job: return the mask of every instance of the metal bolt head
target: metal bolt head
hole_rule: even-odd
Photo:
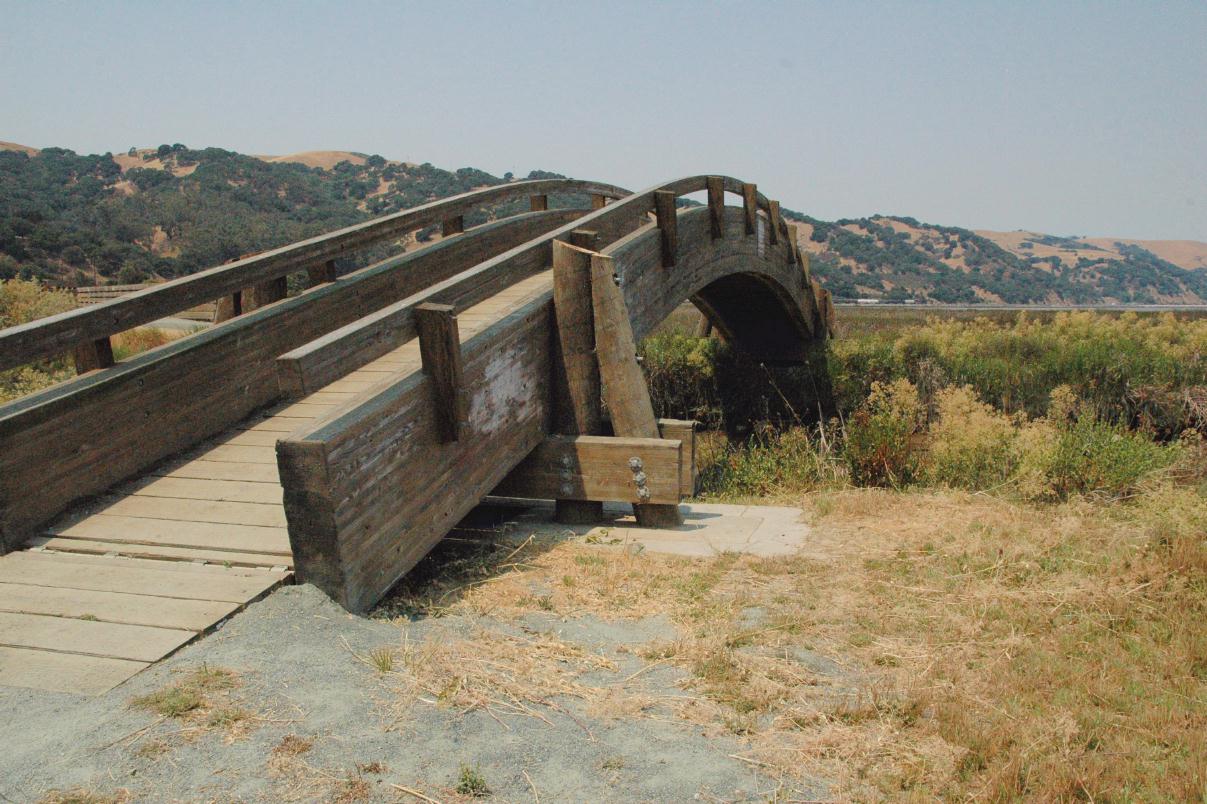
[[[637,494],[638,498],[642,500],[647,500],[651,498],[651,494],[648,488],[643,486],[637,489]]]
[[[635,474],[634,479],[635,483],[639,486],[643,486],[646,484],[647,476],[643,471],[640,471]]]
[[[640,471],[643,467],[643,461],[638,457],[634,456],[629,459],[628,464],[632,471]]]

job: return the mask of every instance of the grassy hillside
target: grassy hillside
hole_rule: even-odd
[[[1200,268],[1207,254],[1207,244],[1184,241],[1173,243],[1067,238],[1031,233],[974,232],[966,229],[921,223],[912,218],[882,216],[826,222],[788,211],[786,216],[798,222],[802,246],[811,253],[815,271],[838,298],[871,297],[897,301],[1043,303],[1207,303],[1207,272]],[[1184,263],[1179,265],[1154,253],[1155,248]]]
[[[193,150],[179,144],[151,150],[84,156],[65,149],[47,148],[33,155],[23,150],[0,150],[0,279],[17,277],[64,285],[130,283],[184,275],[244,256],[443,197],[511,180],[468,167],[449,172],[432,166],[391,162],[380,156],[327,152],[260,158],[214,148]],[[568,203],[570,199],[552,198],[551,206]],[[421,240],[433,235],[430,231],[418,233]],[[553,175],[533,172],[533,178]]]
[[[434,199],[511,180],[469,167],[451,171],[347,151],[315,151],[283,156],[250,156],[215,148],[194,150],[178,144],[114,155],[79,155],[63,148],[36,149],[0,141],[0,279],[18,277],[60,285],[125,283],[171,278]],[[830,223],[786,210],[785,215],[799,224],[802,244],[812,255],[816,272],[838,298],[866,297],[943,302],[1080,303],[1207,303],[1207,244],[1190,241],[1124,241],[1063,238],[1028,232],[984,232],[920,223],[912,218],[878,216]],[[530,177],[555,175],[534,170]],[[554,198],[554,206],[572,201]]]

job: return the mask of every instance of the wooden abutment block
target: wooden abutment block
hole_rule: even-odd
[[[571,501],[608,501],[676,505],[684,494],[683,483],[687,443],[674,439],[555,435],[547,438],[492,491],[492,495],[536,499],[555,499]],[[599,522],[598,516],[585,522]]]

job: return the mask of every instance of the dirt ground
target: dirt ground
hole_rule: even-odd
[[[814,800],[831,798],[825,779],[810,777],[786,780],[749,757],[749,742],[693,684],[691,670],[653,654],[680,638],[684,625],[656,604],[607,613],[608,593],[578,611],[554,608],[546,577],[518,572],[549,556],[588,575],[619,561],[640,576],[649,568],[674,568],[664,581],[711,565],[710,560],[645,556],[613,539],[539,544],[514,533],[500,540],[487,533],[487,543],[435,556],[418,579],[370,617],[351,616],[310,585],[283,588],[232,618],[222,628],[103,696],[92,698],[0,688],[0,713],[6,735],[0,757],[0,799],[7,801],[462,801],[481,796],[501,801],[721,801]],[[827,657],[804,649],[792,658],[805,671],[845,684],[852,673]],[[757,628],[767,613],[753,607],[738,615]],[[609,595],[625,588],[631,580],[612,578]],[[483,603],[494,593],[511,599]],[[567,569],[558,583],[574,583]]]

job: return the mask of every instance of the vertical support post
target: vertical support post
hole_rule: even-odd
[[[336,278],[336,271],[334,259],[332,259],[320,264],[311,266],[307,268],[309,287],[313,287],[327,283],[334,282]]]
[[[115,363],[109,336],[81,344],[75,348],[73,354],[75,370],[77,374],[82,374],[92,370],[107,368]]]
[[[796,265],[799,261],[797,227],[795,224],[786,224],[786,229],[788,237],[788,250],[789,262]]]
[[[595,339],[591,293],[591,250],[597,240],[597,233],[577,228],[570,234],[570,245],[556,240],[553,245],[553,291],[556,322],[554,372],[555,416],[553,425],[555,432],[568,435],[598,435],[602,430],[601,396],[599,367],[595,358]],[[602,502],[559,499],[554,501],[556,520],[563,524],[586,524],[600,521],[603,516]]]
[[[603,208],[606,204],[607,200],[605,196],[601,194],[591,194],[592,210],[597,210]]]
[[[755,234],[756,230],[757,212],[757,186],[753,183],[744,183],[742,187],[745,228],[745,233],[747,236]]]
[[[680,481],[680,491],[681,497],[692,496],[696,493],[696,480],[697,482],[695,455],[696,450],[695,439],[696,421],[690,420],[659,419],[657,423],[661,439],[680,440],[683,446]]]
[[[723,178],[719,176],[708,176],[706,180],[711,236],[713,240],[722,238],[724,234],[724,187]]]
[[[464,221],[463,216],[459,215],[442,222],[442,237],[447,237],[464,232]]]
[[[591,289],[596,349],[604,400],[608,404],[615,436],[659,438],[659,432],[645,380],[637,361],[635,340],[621,289],[616,285],[613,258],[594,253],[591,258]],[[677,505],[641,503],[633,506],[638,523],[645,526],[664,527],[682,524],[682,517]],[[643,489],[638,486],[638,496]]]
[[[663,267],[670,267],[676,264],[678,246],[676,198],[674,191],[659,190],[654,193],[657,224],[660,230],[661,240],[661,255]]]
[[[243,311],[242,306],[243,291],[239,291],[230,295],[222,297],[217,300],[213,322],[220,323],[241,315]]]
[[[286,275],[256,285],[243,293],[243,311],[248,312],[283,299],[287,296],[288,285]]]
[[[534,195],[530,196],[530,211],[544,211],[548,209],[548,196],[543,194],[539,195]]]
[[[453,306],[445,304],[425,303],[415,307],[415,321],[418,334],[423,371],[430,377],[435,393],[435,416],[441,441],[446,443],[458,440],[464,416],[462,359],[458,326]]]
[[[768,207],[769,241],[771,245],[777,245],[779,237],[779,229],[781,224],[780,203],[775,200],[771,200]]]

